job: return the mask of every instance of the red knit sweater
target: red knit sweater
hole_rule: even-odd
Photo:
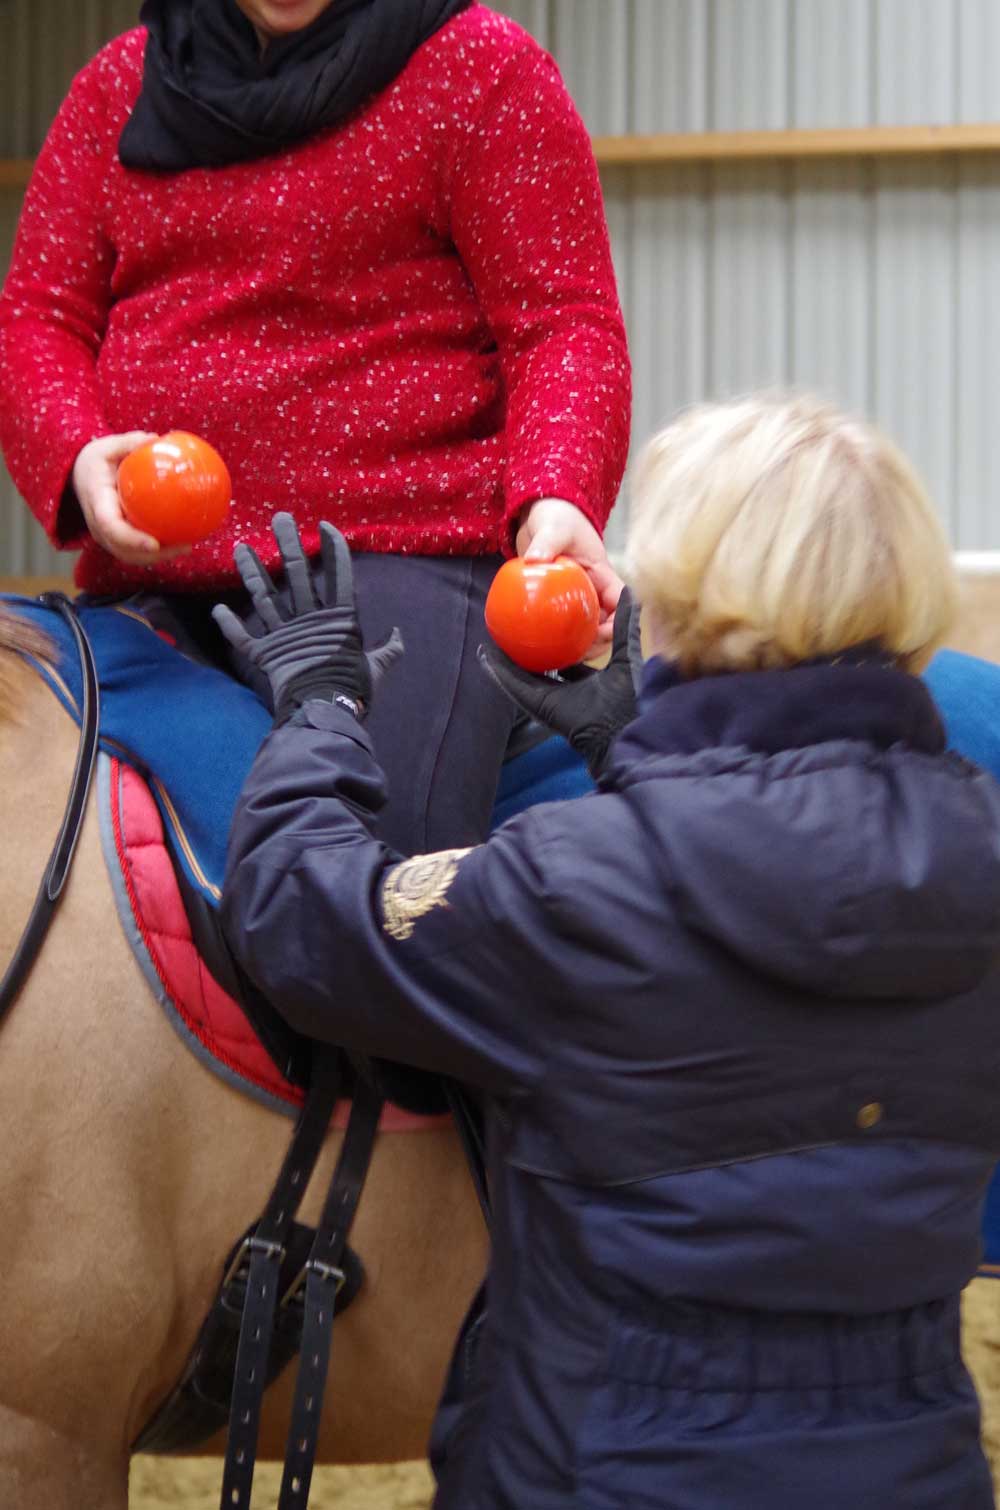
[[[14,481],[57,546],[84,547],[76,578],[87,589],[108,593],[157,582],[176,590],[214,588],[233,580],[233,541],[245,540],[273,563],[269,519],[276,509],[292,510],[312,551],[320,518],[334,520],[358,550],[476,555],[510,548],[512,521],[527,502],[546,495],[569,499],[602,529],[622,476],[629,428],[629,366],[599,187],[588,137],[550,58],[516,25],[475,3],[421,47],[397,81],[347,122],[287,151],[247,164],[169,174],[124,170],[116,156],[117,139],[140,86],[145,33],[136,29],[110,43],[76,79],[41,152],[28,192],[0,309],[0,438]],[[146,569],[123,566],[90,541],[67,483],[79,448],[100,434],[173,428],[198,432],[221,450],[233,477],[235,501],[227,528],[183,558]]]

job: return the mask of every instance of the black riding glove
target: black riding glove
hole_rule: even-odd
[[[382,646],[365,653],[354,598],[350,550],[342,534],[327,522],[320,525],[322,571],[314,574],[304,553],[293,517],[281,512],[271,520],[290,591],[284,595],[286,617],[282,616],[281,598],[267,570],[249,546],[237,545],[234,559],[262,627],[253,635],[227,606],[217,605],[212,616],[235,652],[236,663],[246,670],[243,680],[258,684],[261,676],[267,681],[276,724],[285,723],[305,702],[316,698],[343,705],[361,719],[369,708],[376,683],[404,649],[397,629]]]
[[[557,675],[539,675],[523,670],[495,645],[480,646],[478,653],[481,664],[507,694],[533,718],[567,740],[585,762],[596,781],[603,772],[611,744],[619,732],[636,716],[637,692],[642,661],[640,642],[640,611],[627,588],[623,589],[615,614],[611,658],[602,670],[578,664]]]

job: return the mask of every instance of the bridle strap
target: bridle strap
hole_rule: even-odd
[[[12,1007],[41,948],[64,890],[86,812],[98,750],[100,702],[97,672],[92,649],[73,602],[63,593],[50,592],[40,595],[38,602],[59,613],[72,632],[79,657],[83,688],[79,738],[75,769],[60,830],[48,860],[36,898],[23,933],[0,983],[0,1024]]]

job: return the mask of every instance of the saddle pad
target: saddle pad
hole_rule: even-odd
[[[100,746],[114,756],[120,754],[150,779],[163,819],[172,835],[174,852],[190,881],[210,904],[217,903],[224,873],[228,830],[242,785],[272,721],[269,712],[247,688],[220,670],[193,661],[167,642],[151,622],[126,602],[115,605],[84,605],[78,613],[94,654],[100,687]],[[82,690],[79,662],[71,632],[58,613],[38,601],[2,595],[13,611],[35,623],[53,639],[58,653],[57,668],[36,667],[77,723]]]
[[[491,831],[528,808],[544,803],[570,800],[587,795],[595,790],[595,784],[582,760],[564,739],[551,736],[529,750],[506,761],[502,769],[491,821]]]
[[[104,851],[124,931],[157,999],[186,1043],[206,1065],[232,1085],[274,1109],[294,1114],[302,1103],[303,1093],[282,1077],[236,1001],[221,988],[205,966],[195,946],[167,848],[159,809],[145,781],[132,767],[104,753],[99,757],[97,793]],[[387,1104],[380,1126],[382,1131],[402,1132],[448,1124],[448,1116],[419,1116]],[[341,1103],[333,1124],[346,1127],[348,1108]]]

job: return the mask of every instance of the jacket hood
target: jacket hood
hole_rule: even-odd
[[[820,665],[680,681],[674,668],[655,661],[647,665],[638,718],[615,745],[614,763],[603,784],[624,791],[657,837],[664,884],[683,923],[757,970],[815,994],[843,999],[934,998],[960,994],[975,988],[1000,955],[1000,790],[991,777],[958,756],[945,753],[943,730],[933,701],[921,682],[879,659],[860,663]]]

